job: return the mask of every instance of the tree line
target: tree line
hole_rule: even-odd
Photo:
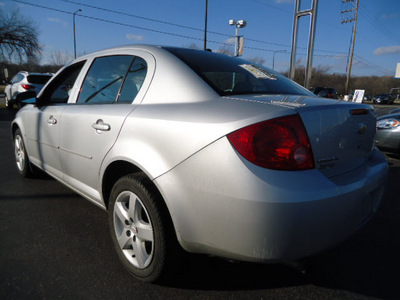
[[[392,88],[400,88],[400,80],[390,76],[354,76],[350,78],[349,85],[349,91],[353,91],[357,89],[361,89],[365,90],[365,94],[368,95],[374,96],[381,93],[389,93]],[[347,74],[329,73],[329,68],[319,66],[313,69],[312,75],[310,83],[310,87],[329,87],[336,88],[339,95],[345,95],[345,86]],[[305,67],[296,67],[294,80],[301,85],[304,85],[305,75]],[[287,76],[289,72],[282,73]]]

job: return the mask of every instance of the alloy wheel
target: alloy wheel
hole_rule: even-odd
[[[19,171],[22,172],[23,172],[25,168],[26,158],[26,154],[24,144],[21,136],[20,135],[16,135],[15,140],[15,153],[16,163]]]
[[[154,250],[154,230],[148,213],[144,205],[137,195],[130,191],[125,191],[119,194],[115,202],[113,215],[115,235],[122,253],[131,264],[137,268],[142,269],[146,268],[152,261]]]

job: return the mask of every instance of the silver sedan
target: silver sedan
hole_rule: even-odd
[[[230,259],[264,263],[293,260],[314,254],[343,240],[367,222],[376,211],[382,197],[388,166],[383,156],[374,146],[376,117],[371,106],[315,97],[312,93],[274,71],[244,60],[210,52],[178,48],[138,45],[110,49],[81,57],[60,70],[35,99],[27,99],[27,104],[17,115],[12,124],[16,162],[22,176],[34,176],[37,169],[43,170],[109,213],[109,222],[112,239],[121,261],[134,276],[145,281],[161,280],[176,268],[182,251],[212,255]]]

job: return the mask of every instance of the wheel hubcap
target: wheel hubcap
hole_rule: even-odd
[[[127,260],[134,266],[140,269],[146,268],[150,263],[152,259],[154,251],[154,236],[153,229],[148,212],[143,204],[137,195],[129,191],[125,191],[118,196],[114,206],[113,221],[114,219],[114,230],[119,246]]]
[[[22,139],[20,135],[17,135],[15,139],[15,154],[16,162],[17,166],[20,171],[23,171],[25,166],[25,152],[24,145]]]

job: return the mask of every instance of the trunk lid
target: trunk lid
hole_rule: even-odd
[[[376,118],[373,108],[363,105],[353,104],[347,105],[335,104],[333,105],[318,107],[311,107],[297,110],[300,115],[307,130],[312,147],[316,166],[323,173],[329,177],[350,171],[365,163],[369,158],[374,146],[374,139],[376,131]]]

